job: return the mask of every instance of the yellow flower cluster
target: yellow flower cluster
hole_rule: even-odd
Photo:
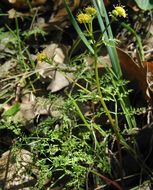
[[[83,24],[90,23],[92,21],[96,14],[96,9],[93,7],[89,6],[85,8],[84,13],[82,12],[77,15],[77,19],[80,24],[85,23]]]
[[[92,21],[92,17],[88,14],[84,13],[81,13],[77,15],[77,19],[80,24],[85,23],[90,23]]]
[[[115,9],[112,11],[112,13],[113,15],[117,17],[117,16],[122,17],[124,17],[124,19],[127,15],[125,10],[123,6],[117,6],[113,8]]]
[[[91,15],[91,16],[95,16],[97,12],[95,8],[91,6],[89,6],[85,8],[85,13]]]
[[[44,61],[47,57],[46,53],[44,52],[40,52],[42,53],[38,52],[37,55],[37,60],[40,61]]]

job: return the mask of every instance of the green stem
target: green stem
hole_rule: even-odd
[[[134,115],[130,116],[128,115],[130,114],[128,114],[130,110],[129,110],[131,107],[130,102],[128,97],[122,97],[121,93],[122,95],[122,93],[125,94],[126,92],[126,90],[124,86],[121,86],[119,89],[119,91],[117,91],[117,95],[120,102],[120,104],[124,113],[127,123],[128,123],[128,126],[131,130],[134,126],[134,128],[136,127],[136,123]],[[119,80],[118,78],[116,82],[116,80],[114,80],[114,77],[116,77],[114,73],[111,68],[108,68],[108,72],[109,72],[113,73],[111,75],[111,79],[113,80],[111,80],[114,87],[115,88],[117,88],[117,81]]]
[[[75,100],[69,95],[69,97],[71,100],[79,115],[82,120],[89,130],[91,130],[90,126],[86,120],[80,109],[77,104]]]
[[[114,131],[116,138],[117,146],[119,155],[120,165],[119,170],[120,168],[120,175],[123,183],[123,179],[122,164],[122,157],[121,150],[120,139],[120,135],[118,129],[118,127],[114,121],[110,113],[109,109],[108,109],[103,97],[100,86],[100,83],[98,69],[98,57],[96,45],[94,41],[94,37],[93,35],[91,36],[93,45],[94,53],[94,60],[95,74],[97,86],[98,93],[100,97],[100,101],[106,114],[107,115],[111,125]]]
[[[88,124],[87,120],[86,119],[82,113],[79,107],[74,99],[69,95],[69,99],[70,98],[72,102],[80,117],[88,129],[91,133],[93,138],[94,144],[94,149],[96,150],[97,147],[101,147],[99,145],[99,142],[97,140],[94,129],[94,124],[93,126]]]
[[[118,133],[116,129],[114,121],[110,113],[110,112],[107,107],[104,100],[103,96],[101,92],[100,83],[98,71],[98,57],[96,49],[96,46],[94,42],[94,37],[92,36],[93,47],[94,51],[94,63],[95,73],[97,88],[100,99],[100,101],[103,107],[106,114],[107,115],[111,125],[113,127],[114,131],[118,137]]]
[[[132,33],[133,33],[134,37],[135,36],[139,49],[139,53],[141,61],[144,61],[145,57],[144,59],[144,54],[143,47],[141,41],[141,39],[135,31],[135,30],[130,27],[129,24],[127,24],[123,22],[122,21],[121,26],[122,26]]]

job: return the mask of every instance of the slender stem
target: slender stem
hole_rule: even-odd
[[[93,2],[96,8],[99,13],[98,18],[99,22],[102,32],[107,28],[106,32],[104,32],[104,36],[106,37],[106,40],[111,39],[113,39],[113,35],[112,33],[111,26],[108,24],[110,23],[108,17],[103,0],[99,1],[97,0],[93,0]],[[114,69],[115,74],[118,79],[122,78],[122,73],[116,49],[114,43],[114,46],[112,47],[107,46],[108,52],[111,59],[112,65],[113,71]],[[120,101],[123,111],[125,114],[126,119],[128,124],[130,127],[131,129],[132,125],[135,126],[136,126],[136,124],[134,116],[130,117],[127,114],[128,108],[130,107],[130,103],[129,102],[128,97],[124,98],[122,98],[122,101]],[[139,39],[138,35],[136,35],[135,31],[131,28],[129,28],[130,31],[134,33],[138,42],[141,54],[143,58],[143,50],[141,45],[141,41]],[[104,15],[106,22],[106,27],[105,26],[102,17]],[[122,90],[125,91],[125,90],[122,86]],[[128,26],[129,25],[125,26],[123,26],[127,28]]]
[[[120,164],[119,171],[120,169],[120,174],[122,181],[123,184],[123,180],[122,163],[122,157],[121,150],[120,139],[120,135],[118,129],[118,127],[114,121],[107,106],[105,102],[101,91],[100,84],[98,69],[98,57],[96,45],[94,39],[93,32],[91,37],[93,46],[94,54],[94,60],[95,74],[97,86],[98,93],[100,97],[100,101],[106,114],[107,115],[111,125],[114,131],[116,138],[117,145],[119,156]]]
[[[114,121],[110,113],[110,112],[107,107],[104,100],[103,96],[101,92],[100,83],[98,71],[98,57],[95,43],[94,42],[94,37],[92,36],[93,47],[94,51],[94,64],[95,74],[97,87],[98,93],[100,97],[100,101],[103,107],[105,112],[106,112],[106,116],[107,115],[110,122],[114,130],[115,132],[116,130],[116,129]]]
[[[89,125],[81,111],[74,99],[69,95],[69,97],[72,101],[72,102],[78,113],[80,117],[89,130],[91,130],[90,126]]]
[[[144,52],[142,44],[141,39],[134,29],[131,28],[130,25],[123,22],[122,21],[121,26],[122,26],[127,29],[132,33],[133,33],[134,37],[135,36],[139,49],[139,54],[141,61],[144,61],[145,57],[144,56]],[[143,64],[142,65],[143,67]]]
[[[74,99],[69,95],[69,99],[70,98],[72,102],[80,117],[88,129],[90,131],[91,131],[94,143],[94,149],[96,150],[97,147],[101,147],[99,145],[99,141],[98,143],[95,133],[93,129],[94,126],[93,126],[89,124],[88,123],[86,119],[82,113],[79,107]]]
[[[112,180],[105,176],[101,174],[95,170],[90,170],[90,172],[99,177],[104,181],[107,182],[105,183],[112,186],[116,188],[114,189],[123,190],[123,189],[117,182]]]

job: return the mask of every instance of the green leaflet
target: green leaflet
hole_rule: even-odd
[[[20,103],[16,102],[18,103],[16,103],[9,108],[8,110],[3,113],[3,116],[6,117],[10,117],[16,115],[16,114],[20,109]]]

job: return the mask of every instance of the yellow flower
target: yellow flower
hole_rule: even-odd
[[[85,8],[85,13],[91,15],[91,16],[95,16],[97,11],[96,10],[94,7],[90,6],[89,6]]]
[[[123,6],[117,6],[113,8],[115,9],[112,11],[113,16],[114,15],[115,16],[124,17],[124,19],[127,15],[125,10]]]
[[[83,24],[88,23],[89,23],[93,20],[92,19],[91,15],[85,13],[81,13],[77,15],[77,19],[80,24],[85,23]]]
[[[44,52],[39,53],[38,51],[37,55],[37,59],[38,61],[42,61],[46,59],[47,57],[46,53]]]
[[[113,15],[117,17],[118,16],[118,12],[114,9],[112,12]]]

